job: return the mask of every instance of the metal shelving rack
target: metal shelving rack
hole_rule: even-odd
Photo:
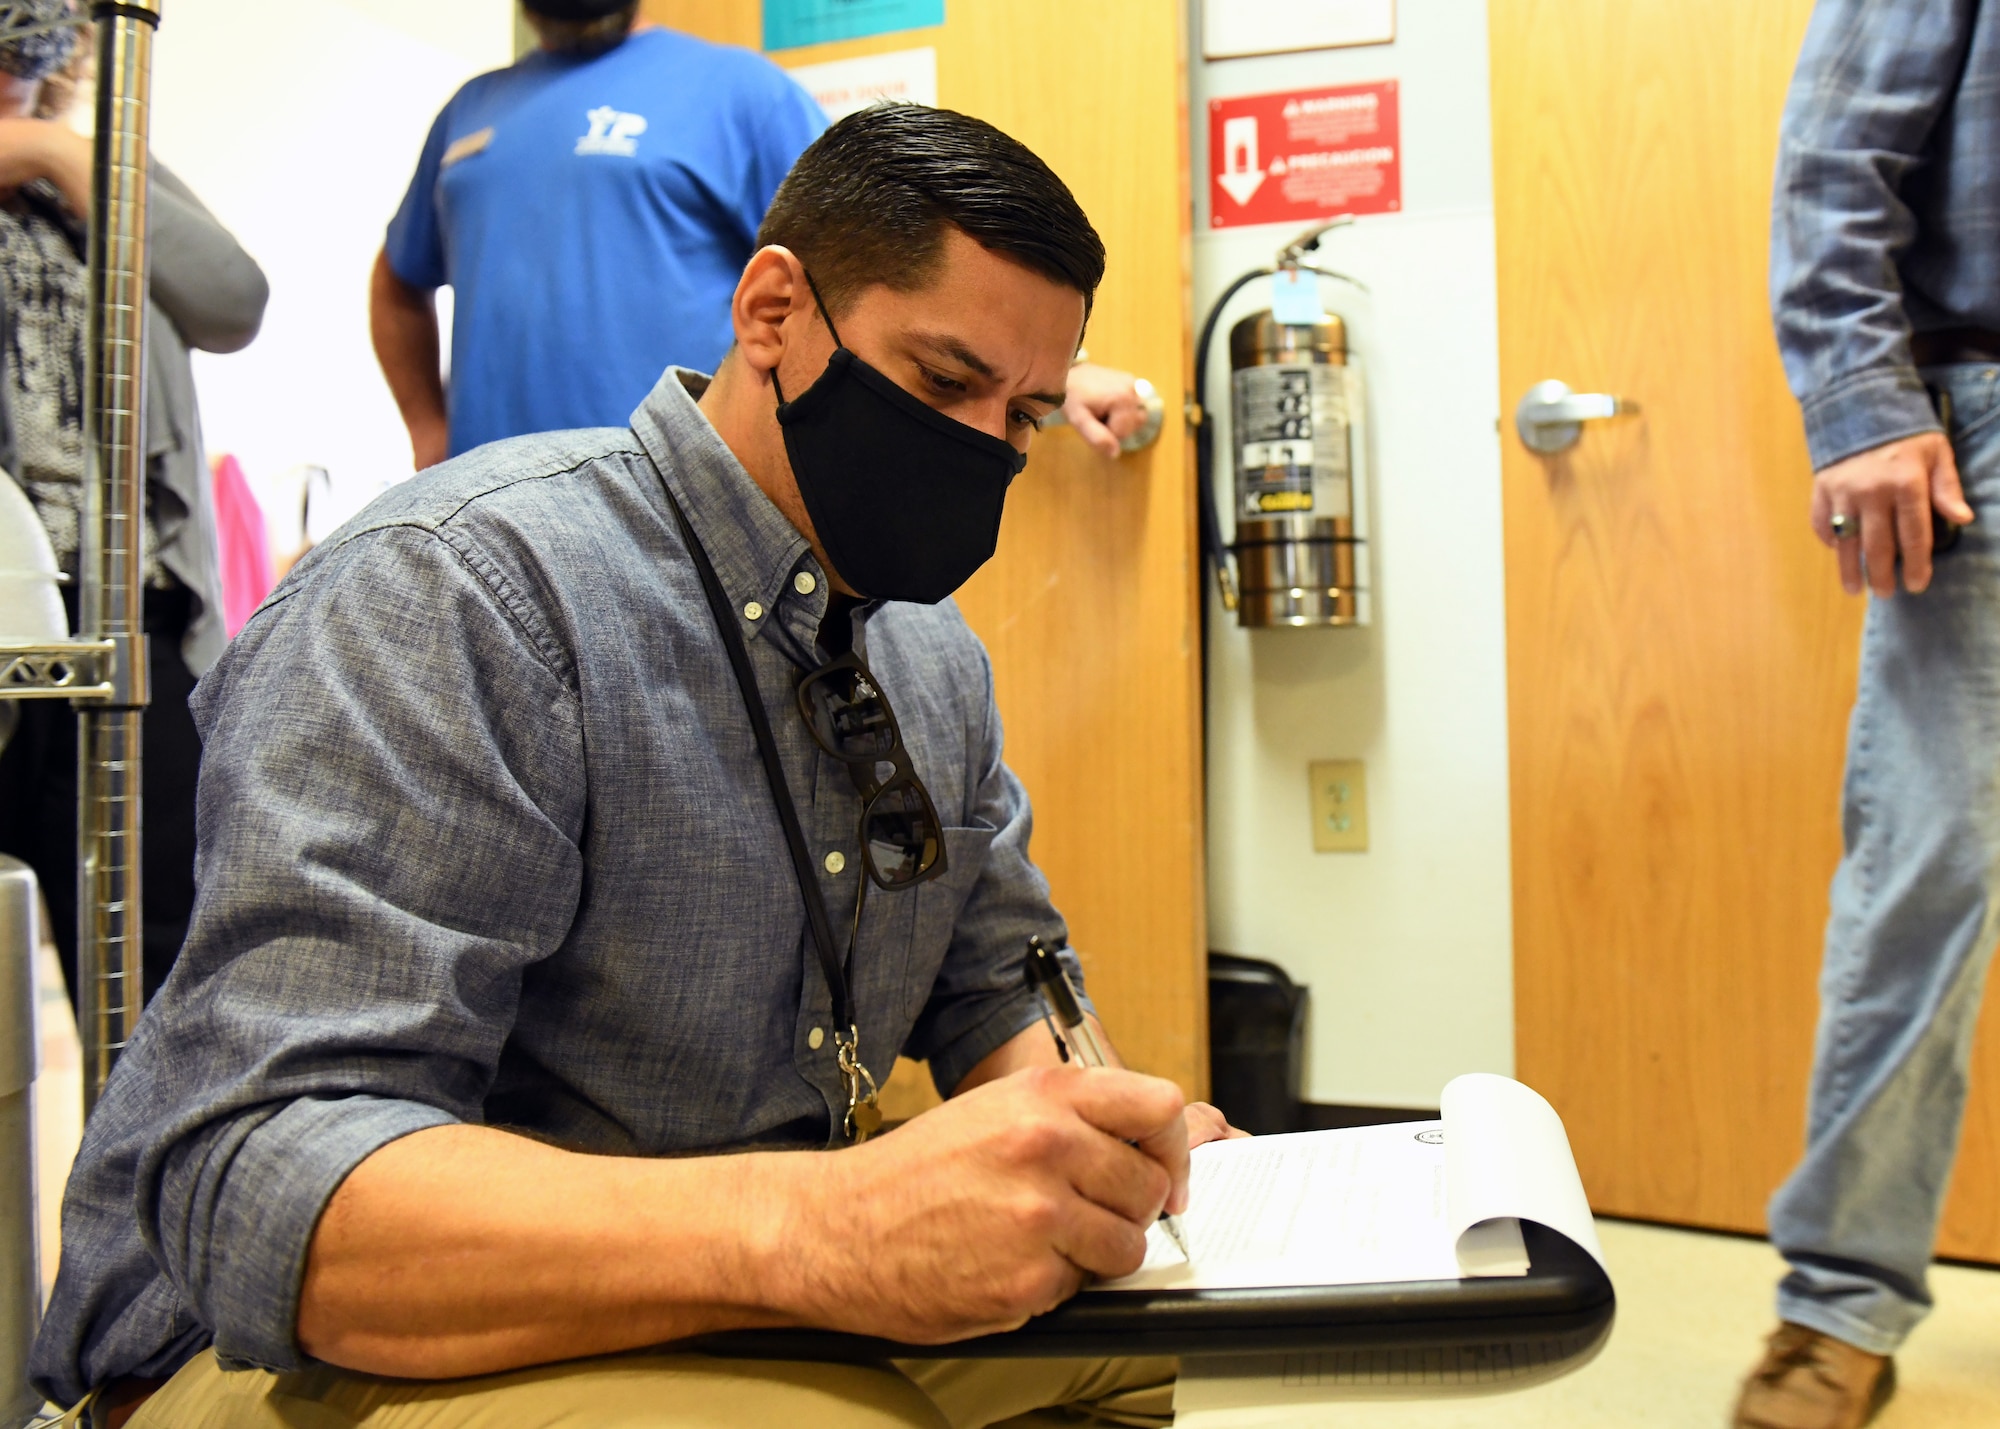
[[[98,47],[93,174],[88,244],[89,307],[84,398],[86,464],[79,584],[79,635],[49,643],[0,642],[0,700],[68,698],[77,709],[79,776],[79,995],[85,1113],[89,1115],[142,1009],[142,732],[148,693],[142,581],[145,457],[150,78],[161,0],[92,0]],[[40,1402],[27,1383],[27,1361],[40,1313],[33,1122],[33,948],[0,945],[0,967],[19,985],[0,988],[0,1054],[6,1144],[0,1150],[0,1418],[11,1425],[32,1418]],[[0,941],[26,942],[33,927],[31,876],[13,865],[0,912]],[[68,17],[55,23],[0,28],[0,42],[76,23]]]
[[[79,634],[71,640],[37,644],[0,641],[0,699],[70,699],[79,713],[79,1000],[86,1115],[92,1108],[141,1011],[143,713],[148,697],[141,573],[145,458],[149,112],[153,38],[160,19],[160,0],[94,0],[89,11],[97,26],[97,73],[92,204],[88,251],[90,309],[85,382],[86,473],[79,598]],[[52,26],[0,31],[0,40],[21,37]]]

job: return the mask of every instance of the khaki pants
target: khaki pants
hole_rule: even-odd
[[[1165,1358],[1104,1360],[928,1360],[869,1365],[731,1360],[684,1354],[648,1354],[598,1358],[462,1380],[414,1381],[383,1379],[324,1367],[292,1374],[221,1370],[211,1352],[202,1352],[144,1404],[126,1429],[742,1429],[766,1425],[784,1429],[1039,1429],[1044,1426],[1114,1425],[1148,1429],[1171,1424],[1176,1360]]]

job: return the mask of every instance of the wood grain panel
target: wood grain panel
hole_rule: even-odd
[[[1592,427],[1567,455],[1539,459],[1506,432],[1504,452],[1519,1075],[1549,1096],[1566,1120],[1594,1205],[1613,1214],[1750,1230],[1801,1149],[1828,881],[1839,856],[1838,795],[1862,604],[1843,597],[1803,518],[1810,477],[1799,417],[1778,365],[1766,298],[1769,203],[1777,121],[1811,0],[1494,0],[1490,7],[1503,411],[1540,378],[1638,400],[1642,415]],[[1980,1090],[1948,1224],[1948,1254],[2000,1256],[1995,1038],[1982,1039]]]
[[[762,11],[760,0],[642,0],[640,13],[649,19],[715,42],[737,45],[755,50],[761,47]]]
[[[2000,999],[1989,997],[1984,1005],[1974,1053],[1972,1091],[1966,1117],[1960,1152],[1941,1225],[1936,1253],[1942,1257],[2000,1263]]]
[[[998,556],[958,597],[993,658],[1010,763],[1027,783],[1037,811],[1034,856],[1049,877],[1104,1019],[1128,1061],[1200,1093],[1206,1086],[1205,938],[1192,469],[1180,408],[1189,368],[1185,87],[1180,7],[1157,0],[1104,0],[1084,7],[1057,0],[1014,0],[1006,5],[950,0],[945,27],[781,53],[788,65],[927,44],[937,48],[940,104],[985,118],[1036,150],[1068,183],[1104,238],[1111,260],[1086,339],[1093,359],[1145,374],[1166,398],[1169,418],[1159,441],[1144,453],[1108,463],[1063,429],[1041,436],[1009,502]],[[707,0],[646,0],[647,15],[709,37],[756,42],[760,7]]]

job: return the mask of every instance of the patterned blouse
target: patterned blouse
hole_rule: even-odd
[[[46,527],[60,567],[74,577],[79,573],[85,451],[83,423],[85,354],[88,324],[88,274],[64,225],[54,216],[59,202],[52,187],[39,182],[27,187],[30,196],[0,206],[0,282],[4,282],[6,313],[11,320],[0,334],[20,468],[16,475]],[[149,491],[143,534],[144,578],[148,587],[165,588],[176,583],[160,562]]]

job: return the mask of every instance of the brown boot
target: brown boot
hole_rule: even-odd
[[[1786,1321],[1769,1338],[1763,1360],[1746,1380],[1732,1422],[1735,1429],[1859,1429],[1873,1420],[1895,1391],[1895,1370],[1892,1358],[1870,1353],[1812,1329]]]

